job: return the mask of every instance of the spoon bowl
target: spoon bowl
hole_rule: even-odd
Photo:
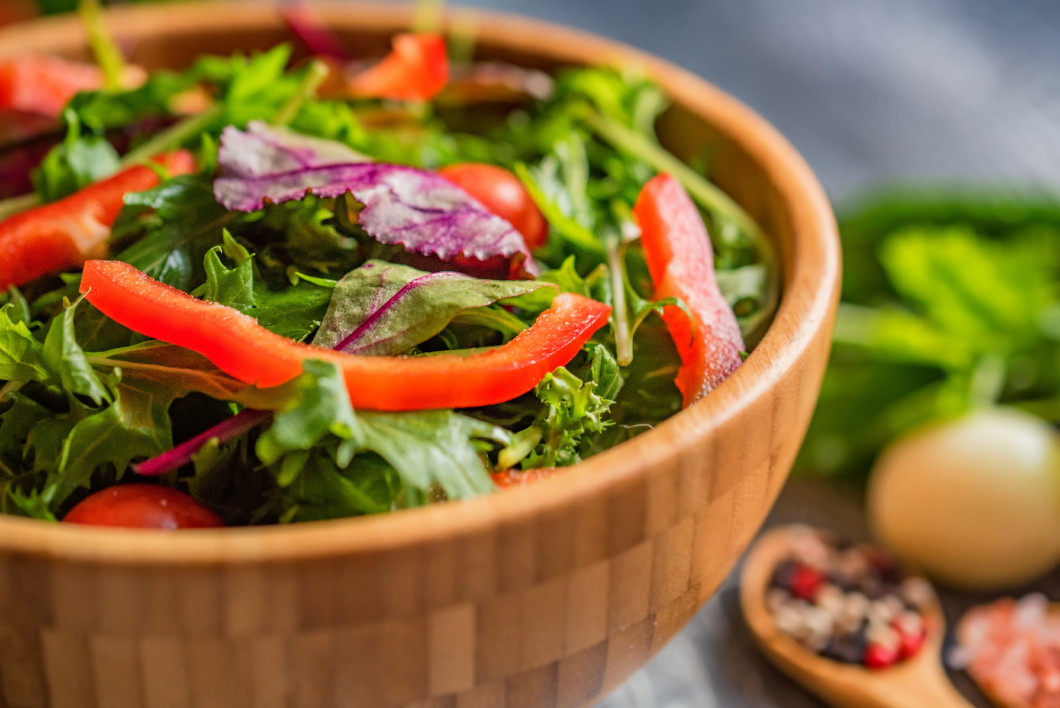
[[[740,598],[741,608],[756,645],[779,668],[829,704],[838,708],[908,708],[912,706],[930,706],[934,708],[970,708],[971,704],[963,698],[949,682],[939,658],[945,630],[945,620],[934,592],[921,608],[927,633],[923,646],[911,657],[885,669],[874,669],[838,662],[815,654],[779,628],[765,601],[772,574],[777,565],[789,555],[800,535],[817,532],[803,526],[787,526],[774,529],[762,535],[748,554],[741,575]]]

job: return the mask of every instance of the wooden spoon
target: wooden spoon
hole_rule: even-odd
[[[822,657],[807,649],[777,627],[772,614],[766,604],[766,595],[773,571],[780,562],[790,556],[797,535],[817,532],[803,526],[787,526],[771,530],[760,538],[747,556],[741,576],[740,599],[743,613],[756,643],[766,656],[787,674],[836,708],[908,708],[915,706],[938,708],[971,708],[971,704],[962,697],[950,683],[940,663],[940,651],[945,629],[945,620],[935,596],[922,608],[927,634],[924,644],[913,657],[885,669],[872,670]]]

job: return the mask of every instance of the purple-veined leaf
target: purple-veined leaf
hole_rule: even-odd
[[[222,136],[219,159],[222,174],[215,182],[215,196],[227,209],[249,212],[262,209],[265,205],[303,199],[308,193],[324,198],[337,198],[349,193],[364,206],[358,213],[359,224],[369,235],[385,244],[403,246],[406,251],[451,261],[460,255],[485,262],[501,256],[529,275],[538,271],[524,240],[510,223],[489,211],[465,191],[434,172],[406,166],[370,162],[339,143],[304,136],[255,122],[245,132],[229,126]]]
[[[371,261],[350,272],[336,286],[329,308],[313,341],[314,345],[332,348],[358,355],[399,355],[439,333],[455,318],[465,312],[481,309],[498,301],[528,296],[544,288],[539,296],[533,295],[534,305],[545,309],[558,289],[547,283],[523,280],[484,280],[453,272],[427,273],[407,266],[379,261]]]

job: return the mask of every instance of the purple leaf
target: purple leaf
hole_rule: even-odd
[[[486,261],[501,255],[530,275],[538,272],[524,240],[510,223],[489,211],[465,191],[434,172],[406,166],[370,162],[339,143],[303,136],[255,122],[245,132],[232,127],[226,128],[222,137],[219,158],[222,173],[213,186],[218,201],[229,209],[249,212],[262,209],[266,204],[300,200],[310,193],[323,198],[336,198],[349,193],[364,206],[358,214],[359,224],[368,234],[384,244],[403,246],[409,252],[451,260],[460,255]]]

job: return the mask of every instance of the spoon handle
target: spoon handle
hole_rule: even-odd
[[[872,708],[908,708],[912,706],[921,706],[935,708],[975,708],[972,704],[961,695],[952,684],[940,665],[934,662],[924,662],[915,670],[900,677],[894,675],[894,680],[880,681],[874,684]],[[865,702],[850,704],[852,708],[868,708]]]

